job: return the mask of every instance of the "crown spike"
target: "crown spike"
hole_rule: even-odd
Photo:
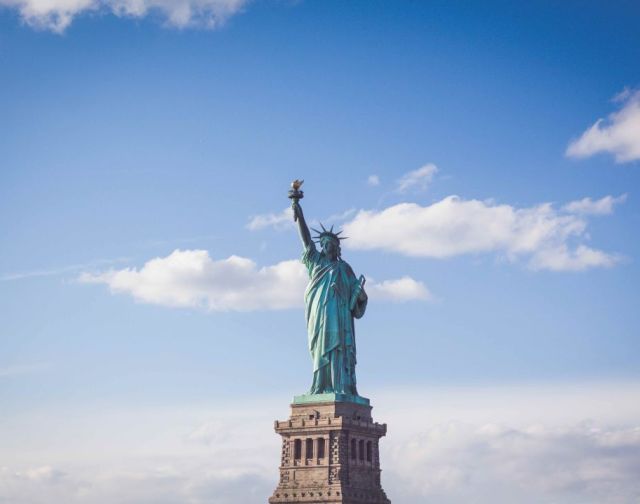
[[[322,227],[323,232],[325,232],[326,234],[327,231],[323,224],[320,222],[320,226]]]

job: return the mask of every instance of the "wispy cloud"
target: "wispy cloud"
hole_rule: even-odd
[[[607,119],[599,119],[576,140],[571,141],[566,151],[568,157],[583,158],[606,152],[613,154],[618,163],[628,162],[640,159],[640,90],[631,91],[626,89],[616,97],[615,101],[622,104],[621,109],[610,114]]]
[[[149,260],[140,269],[130,268],[108,271],[96,274],[82,273],[78,280],[83,283],[107,284],[113,293],[127,293],[142,302],[172,307],[204,308],[213,311],[243,311],[288,309],[301,306],[308,277],[304,267],[299,260],[283,261],[271,266],[260,267],[250,259],[236,256],[214,261],[206,250],[176,250],[168,256]],[[373,282],[370,287],[372,299],[392,299],[396,301],[425,300],[429,299],[427,287],[407,276],[399,280],[391,280],[377,285]]]
[[[153,247],[169,245],[177,246],[179,244],[191,244],[201,242],[206,242],[218,239],[220,238],[220,235],[207,234],[203,235],[194,236],[170,238],[160,239],[155,239],[146,240],[140,243],[141,246],[146,247]]]
[[[269,228],[273,228],[277,230],[281,230],[292,229],[294,226],[293,212],[291,207],[288,207],[278,213],[269,213],[256,215],[251,217],[246,227],[250,230],[253,231]]]
[[[380,185],[380,179],[378,175],[372,174],[367,179],[367,185],[374,187]]]
[[[44,363],[33,363],[31,364],[20,364],[8,365],[0,368],[0,378],[7,377],[37,373],[42,371],[48,368],[50,364]]]
[[[292,230],[295,226],[295,222],[293,218],[293,214],[291,206],[278,213],[269,213],[261,214],[250,217],[249,221],[246,228],[252,231],[256,231],[270,228],[279,231]],[[330,215],[321,221],[315,220],[308,221],[312,227],[319,227],[320,222],[327,223],[336,224],[354,216],[357,211],[354,207],[343,212]]]
[[[357,212],[357,208],[351,208],[340,213],[332,214],[322,221],[332,225],[335,224],[340,225],[344,221],[348,219],[353,217]],[[313,225],[317,227],[315,221],[314,221]]]
[[[401,203],[382,210],[361,210],[354,219],[344,225],[344,231],[351,238],[346,245],[351,248],[369,250],[385,250],[416,257],[445,258],[466,254],[497,253],[513,261],[525,257],[531,269],[544,269],[558,271],[578,271],[596,267],[611,267],[619,261],[619,256],[588,247],[585,243],[588,239],[586,213],[607,213],[619,199],[608,197],[596,202],[590,201],[573,202],[564,207],[562,213],[548,202],[527,208],[519,208],[490,201],[464,200],[456,196],[449,196],[435,203],[425,206],[412,203]]]
[[[614,206],[625,202],[627,198],[626,193],[617,197],[611,196],[609,195],[597,200],[594,200],[588,197],[568,203],[561,208],[570,213],[589,215],[608,215],[613,213]]]
[[[535,252],[529,262],[529,266],[534,270],[565,271],[582,271],[594,268],[607,268],[615,266],[622,259],[619,255],[608,253],[600,250],[594,249],[582,244],[572,248],[566,244],[560,244],[556,246],[546,246]]]
[[[423,190],[427,189],[438,169],[435,164],[429,163],[415,170],[409,172],[402,176],[397,182],[396,192],[404,193],[410,190]]]
[[[88,262],[64,266],[50,268],[46,268],[27,271],[23,271],[11,273],[7,273],[0,275],[0,281],[9,281],[25,279],[37,277],[57,276],[89,269],[112,264],[116,264],[126,262],[130,260],[130,258],[126,258],[109,259],[101,259]]]
[[[221,26],[232,16],[242,11],[249,0],[0,0],[0,6],[17,10],[24,22],[35,28],[61,33],[67,29],[76,17],[85,14],[99,14],[110,13],[119,17],[132,18],[141,18],[153,14],[159,14],[164,20],[166,25],[178,28],[197,27],[213,29]]]

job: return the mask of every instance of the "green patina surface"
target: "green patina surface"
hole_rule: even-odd
[[[356,385],[356,345],[354,320],[362,317],[366,310],[368,297],[364,289],[365,279],[362,275],[358,279],[349,264],[342,259],[340,246],[341,232],[334,233],[332,226],[328,231],[321,223],[322,231],[315,230],[318,234],[316,238],[322,249],[318,250],[307,225],[299,201],[304,195],[299,189],[302,181],[294,181],[289,195],[303,245],[302,261],[308,271],[309,283],[305,292],[305,312],[307,324],[308,346],[313,365],[313,375],[311,387],[306,395],[296,397],[295,402],[311,402],[310,396],[317,401],[345,401],[362,403],[363,399],[359,397]]]
[[[360,397],[357,391],[355,370],[356,359],[355,320],[361,318],[365,313],[369,297],[364,290],[365,276],[356,277],[350,265],[342,259],[340,241],[345,238],[340,237],[341,232],[333,233],[333,226],[328,230],[321,224],[322,231],[314,230],[317,234],[315,238],[320,245],[318,249],[305,220],[299,201],[304,196],[300,188],[302,181],[297,180],[292,183],[292,190],[288,193],[292,203],[294,219],[297,223],[303,247],[302,261],[310,279],[304,295],[309,350],[313,365],[312,385],[306,394],[294,397],[294,404],[303,404],[315,402],[348,402],[369,405],[368,399]]]
[[[369,399],[358,395],[345,394],[341,393],[321,393],[319,394],[306,394],[295,396],[294,395],[293,404],[303,404],[329,402],[350,402],[368,406],[370,403]]]

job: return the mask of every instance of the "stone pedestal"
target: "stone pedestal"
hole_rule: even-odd
[[[275,431],[282,436],[282,446],[279,484],[269,500],[270,504],[298,503],[315,504],[337,503],[346,504],[391,504],[380,484],[379,440],[386,434],[386,424],[374,423],[371,416],[371,407],[367,399],[359,397],[353,401],[345,401],[343,397],[331,397],[327,394],[322,394],[321,401],[314,401],[314,396],[297,396],[291,406],[291,415],[288,420],[275,422]]]

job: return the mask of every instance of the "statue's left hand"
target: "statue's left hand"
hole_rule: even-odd
[[[353,294],[354,297],[351,299],[357,299],[357,300],[362,302],[367,301],[368,297],[364,289],[364,285],[366,280],[362,274],[360,278],[355,287],[356,290]]]

